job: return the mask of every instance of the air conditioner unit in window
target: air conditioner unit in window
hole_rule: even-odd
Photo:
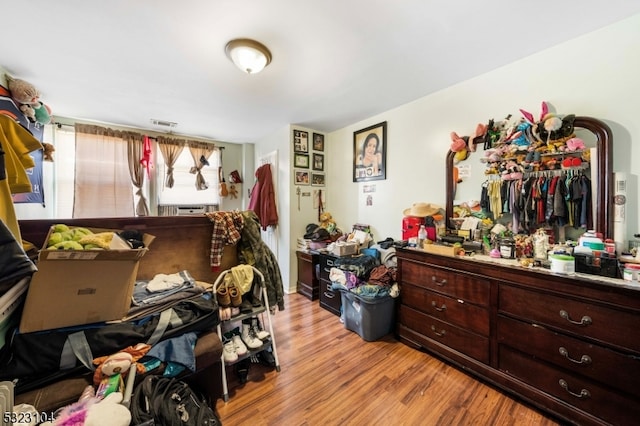
[[[177,209],[177,215],[179,216],[186,215],[203,214],[207,211],[204,205],[197,205],[195,206],[178,206]]]

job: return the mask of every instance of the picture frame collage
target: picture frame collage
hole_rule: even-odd
[[[294,184],[299,185],[325,186],[325,171],[324,134],[312,132],[312,136],[311,145],[309,139],[309,132],[300,130],[293,130],[294,156],[293,160],[294,172]]]

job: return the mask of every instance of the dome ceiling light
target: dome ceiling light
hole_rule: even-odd
[[[271,62],[272,57],[269,49],[259,42],[249,39],[235,39],[228,42],[225,48],[226,55],[231,59],[236,66],[244,72],[250,74],[254,74],[259,72]]]

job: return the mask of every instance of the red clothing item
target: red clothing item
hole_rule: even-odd
[[[271,165],[267,163],[261,166],[256,170],[255,175],[257,180],[251,192],[251,196],[248,209],[254,211],[259,218],[262,229],[266,230],[268,226],[276,226],[278,223],[278,216],[271,171]]]

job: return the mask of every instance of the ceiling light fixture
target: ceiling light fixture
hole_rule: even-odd
[[[231,59],[236,66],[243,71],[249,74],[254,74],[259,72],[271,62],[272,57],[269,49],[259,42],[249,39],[235,39],[228,42],[225,48],[226,55]]]

